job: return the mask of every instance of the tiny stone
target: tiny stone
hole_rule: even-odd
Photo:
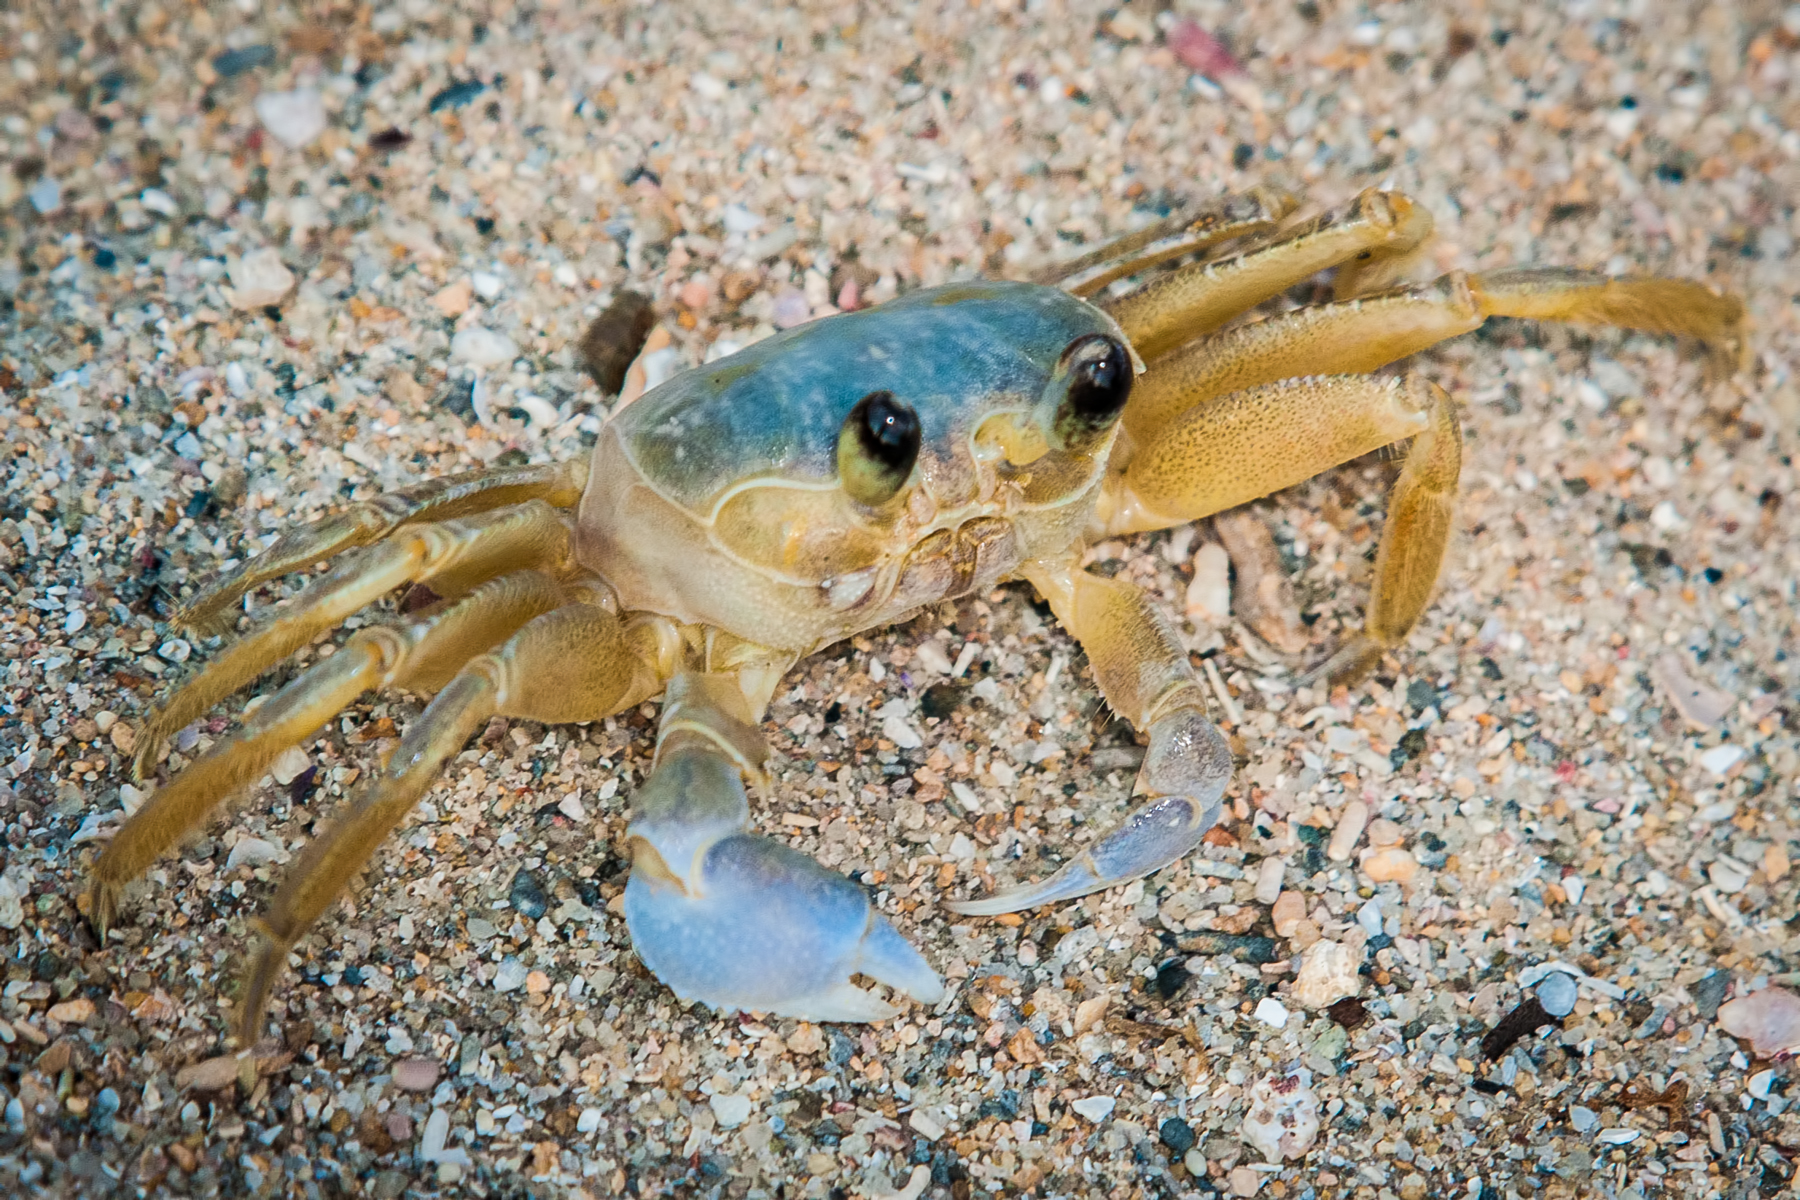
[[[1585,1133],[1594,1128],[1599,1122],[1599,1115],[1592,1110],[1580,1105],[1574,1105],[1569,1108],[1569,1114],[1571,1125],[1577,1133]]]
[[[300,746],[291,746],[275,759],[269,769],[271,776],[278,785],[285,787],[289,785],[311,766],[310,758]]]
[[[1367,832],[1370,845],[1376,847],[1396,846],[1403,840],[1403,830],[1397,823],[1386,818],[1378,818],[1370,822]]]
[[[1410,882],[1416,873],[1418,864],[1413,855],[1403,848],[1389,846],[1371,852],[1365,856],[1362,862],[1362,870],[1374,883],[1397,882],[1404,884]]]
[[[1265,997],[1258,1002],[1254,1012],[1254,1019],[1277,1030],[1284,1028],[1289,1016],[1287,1008],[1272,997]]]
[[[1070,1102],[1070,1108],[1085,1119],[1093,1123],[1097,1124],[1109,1117],[1115,1108],[1116,1102],[1114,1098],[1109,1096],[1091,1096]]]
[[[486,300],[491,302],[499,297],[504,291],[504,281],[498,276],[487,272],[475,271],[470,277],[470,283],[476,293]]]
[[[320,93],[315,89],[303,88],[286,92],[265,92],[257,96],[253,106],[258,118],[273,137],[293,149],[301,149],[313,142],[326,128],[327,116]]]
[[[1228,554],[1218,542],[1208,541],[1200,546],[1193,556],[1193,576],[1187,588],[1185,598],[1185,614],[1192,622],[1220,625],[1229,621],[1231,602],[1229,573],[1230,563]]]
[[[547,974],[540,970],[534,970],[528,973],[525,982],[525,989],[529,995],[537,996],[545,994],[551,986],[551,982]]]
[[[460,279],[440,290],[432,296],[432,303],[445,318],[454,318],[460,316],[469,309],[472,302],[472,289],[468,279]]]
[[[1348,945],[1322,939],[1304,952],[1300,970],[1291,991],[1293,998],[1309,1009],[1324,1009],[1339,1000],[1358,994],[1360,988],[1357,955]]]
[[[232,286],[226,291],[230,304],[241,310],[254,310],[276,304],[285,298],[296,282],[293,274],[284,263],[278,251],[271,247],[264,247],[230,261],[227,272]]]
[[[28,192],[28,198],[34,209],[41,215],[48,215],[56,211],[61,205],[61,185],[49,175],[44,175],[37,180]]]
[[[528,920],[534,921],[543,916],[548,908],[548,898],[542,885],[530,871],[521,868],[515,875],[509,888],[508,898],[513,909]]]
[[[416,1058],[402,1060],[394,1065],[393,1078],[395,1086],[404,1091],[425,1092],[434,1087],[440,1074],[440,1066],[435,1060]]]
[[[509,337],[480,326],[473,326],[458,331],[452,339],[451,352],[453,358],[476,366],[489,367],[500,365],[513,359],[517,353],[517,345]]]
[[[602,1123],[604,1115],[603,1110],[596,1108],[584,1108],[579,1115],[577,1122],[577,1131],[584,1134],[590,1134],[598,1130]]]
[[[1187,1122],[1177,1117],[1172,1117],[1163,1122],[1159,1130],[1159,1139],[1178,1156],[1184,1155],[1195,1145],[1196,1139],[1194,1132]]]
[[[1228,1176],[1228,1184],[1234,1197],[1250,1197],[1256,1195],[1261,1186],[1263,1178],[1262,1174],[1247,1166],[1241,1165],[1232,1169]]]
[[[1691,990],[1697,1012],[1703,1019],[1710,1021],[1714,1019],[1730,985],[1732,977],[1729,971],[1715,970],[1695,983]]]
[[[1573,977],[1560,970],[1550,972],[1538,983],[1535,994],[1544,1011],[1554,1017],[1565,1017],[1573,1011],[1578,992],[1578,985]]]
[[[494,989],[503,993],[516,990],[524,985],[529,971],[517,958],[508,955],[499,965],[492,982]]]
[[[266,840],[247,836],[239,839],[237,843],[233,846],[227,859],[226,868],[230,870],[244,864],[257,865],[275,860],[280,854],[279,848]]]
[[[1699,761],[1703,768],[1716,775],[1724,775],[1744,757],[1746,751],[1741,747],[1728,742],[1709,749],[1702,754]]]
[[[1271,913],[1271,917],[1274,930],[1277,936],[1285,938],[1292,937],[1300,922],[1305,919],[1305,899],[1296,891],[1282,891],[1274,901]]]
[[[793,328],[809,320],[812,314],[804,293],[796,289],[788,288],[779,293],[775,298],[774,315],[774,322],[777,327],[783,329]]]
[[[749,1119],[753,1109],[752,1101],[748,1096],[737,1094],[715,1094],[710,1099],[710,1106],[719,1126],[726,1129],[736,1128]]]
[[[1353,800],[1346,805],[1328,843],[1327,854],[1330,859],[1337,862],[1348,861],[1369,820],[1369,807],[1361,800]]]
[[[1259,866],[1255,887],[1254,898],[1258,903],[1269,905],[1275,904],[1281,896],[1286,859],[1280,856],[1271,856],[1262,860]]]

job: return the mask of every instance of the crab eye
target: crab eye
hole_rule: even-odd
[[[1117,340],[1107,335],[1093,334],[1075,340],[1064,352],[1056,375],[1062,394],[1052,421],[1052,443],[1063,449],[1079,449],[1115,422],[1130,396],[1134,379],[1134,366],[1128,350]]]
[[[867,394],[852,408],[841,429],[836,450],[839,479],[846,492],[856,501],[871,508],[883,505],[897,494],[912,474],[921,445],[921,428],[916,411],[884,390]]]

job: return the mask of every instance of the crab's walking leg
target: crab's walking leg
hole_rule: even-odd
[[[622,633],[618,616],[598,605],[577,602],[534,618],[496,650],[467,662],[406,731],[388,763],[358,794],[346,814],[307,846],[285,878],[260,926],[262,938],[246,980],[240,1011],[240,1034],[246,1046],[255,1040],[269,995],[292,946],[337,898],[437,776],[441,768],[496,713],[555,724],[599,719],[654,694],[661,686],[653,668]]]
[[[264,552],[234,572],[220,578],[189,603],[176,618],[177,623],[202,633],[218,633],[229,626],[225,610],[258,585],[330,558],[347,549],[375,543],[402,524],[429,519],[444,520],[541,499],[558,508],[572,507],[580,498],[589,468],[586,456],[568,462],[480,470],[423,482],[358,504],[307,526],[286,532]]]
[[[985,899],[951,904],[953,910],[974,915],[993,915],[1071,899],[1152,873],[1189,853],[1219,818],[1233,763],[1225,739],[1207,718],[1205,694],[1178,639],[1149,598],[1128,582],[1094,576],[1065,564],[1029,564],[1023,573],[1047,599],[1058,618],[1088,652],[1101,692],[1111,707],[1149,737],[1149,747],[1139,775],[1139,786],[1148,798],[1119,827],[1107,832],[1048,879],[1007,889]]]
[[[1743,309],[1736,297],[1721,296],[1692,281],[1651,277],[1621,278],[1554,269],[1516,269],[1473,275],[1455,272],[1427,284],[1336,303],[1306,307],[1199,339],[1162,358],[1137,384],[1122,419],[1134,441],[1144,443],[1177,414],[1225,394],[1288,378],[1368,372],[1479,327],[1492,315],[1596,323],[1697,337],[1716,358],[1730,362],[1741,354]]]
[[[465,662],[503,640],[532,618],[557,607],[562,597],[552,580],[540,572],[524,570],[493,580],[432,615],[397,627],[375,627],[358,632],[337,653],[308,669],[253,712],[240,728],[156,792],[110,842],[94,867],[91,918],[103,936],[117,915],[120,890],[234,790],[260,775],[283,750],[304,741],[367,689],[395,686],[434,692]]]
[[[851,982],[851,975],[863,974],[929,1004],[943,997],[943,986],[928,964],[873,907],[862,887],[777,841],[750,834],[745,776],[757,777],[766,752],[736,676],[684,672],[668,686],[653,773],[633,798],[633,816],[628,831],[634,867],[625,892],[625,912],[635,951],[648,968],[680,997],[725,1009],[762,1011],[814,1020],[875,1021],[898,1010]]]
[[[1344,208],[1316,218],[1267,245],[1233,257],[1195,264],[1156,278],[1138,290],[1103,304],[1119,323],[1141,356],[1150,362],[1190,340],[1211,331],[1314,274],[1359,258],[1366,263],[1402,259],[1424,243],[1434,227],[1428,212],[1400,194],[1367,190]]]
[[[1038,282],[1056,284],[1067,280],[1066,289],[1077,296],[1091,297],[1116,280],[1147,270],[1173,259],[1201,252],[1223,243],[1272,231],[1298,204],[1292,195],[1276,189],[1258,188],[1246,193],[1223,197],[1192,216],[1180,214],[1124,236],[1074,260],[1051,265],[1035,277]],[[1085,273],[1108,263],[1106,270],[1084,278]],[[1174,239],[1146,252],[1145,248],[1166,239]]]
[[[154,768],[163,740],[346,617],[403,584],[431,581],[440,594],[453,596],[482,581],[516,569],[539,566],[562,567],[570,543],[567,517],[540,499],[519,506],[458,520],[416,525],[349,558],[296,597],[292,604],[224,649],[153,715],[139,739],[133,774],[142,779]]]

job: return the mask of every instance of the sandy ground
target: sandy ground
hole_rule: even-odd
[[[1800,1154],[1787,1066],[1724,1034],[1714,1012],[1792,968],[1797,744],[1794,310],[1800,12],[1771,4],[1608,2],[1475,5],[1179,2],[1171,12],[1052,2],[815,5],[776,14],[728,4],[94,4],[90,0],[0,13],[0,435],[8,465],[0,518],[0,1107],[0,1186],[14,1194],[941,1195],[1773,1196]],[[1298,685],[1361,609],[1393,460],[1366,460],[1254,507],[1292,588],[1298,654],[1284,655],[1238,621],[1184,617],[1196,555],[1217,576],[1211,527],[1107,544],[1097,561],[1157,593],[1217,674],[1221,713],[1242,763],[1224,836],[1152,880],[1006,923],[955,919],[938,901],[1032,874],[1124,810],[1136,757],[1130,732],[1105,721],[1079,649],[1014,585],[803,663],[764,724],[776,757],[758,824],[861,880],[955,986],[945,1005],[865,1029],[718,1015],[679,1003],[634,961],[617,910],[626,801],[647,765],[655,708],[579,729],[497,724],[458,759],[347,905],[299,948],[251,1089],[221,1059],[248,923],[293,852],[420,708],[414,697],[367,697],[198,838],[157,866],[104,948],[81,916],[84,867],[130,805],[129,748],[158,691],[210,654],[165,623],[195,580],[346,499],[483,463],[580,455],[613,404],[582,371],[575,343],[622,289],[651,295],[660,327],[652,378],[832,308],[979,273],[1024,275],[1169,210],[1265,180],[1335,204],[1374,184],[1404,190],[1436,214],[1441,235],[1425,271],[1537,262],[1689,275],[1744,296],[1756,326],[1747,369],[1713,386],[1691,348],[1647,336],[1498,323],[1418,361],[1466,405],[1462,523],[1439,597],[1408,644],[1361,686],[1327,695]],[[1567,1002],[1544,962],[1582,972],[1561,1025],[1483,1041],[1527,997]],[[1295,969],[1338,955],[1361,1002],[1321,1012]],[[237,700],[178,739],[164,778],[229,727]]]

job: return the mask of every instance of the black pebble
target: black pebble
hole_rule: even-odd
[[[348,966],[342,973],[342,982],[350,986],[360,986],[364,981],[364,971],[358,966]]]
[[[833,1065],[840,1066],[845,1065],[856,1052],[856,1044],[848,1036],[833,1030],[829,1036],[829,1044],[828,1059]]]
[[[1190,977],[1190,973],[1179,959],[1171,959],[1163,964],[1157,971],[1155,986],[1158,993],[1164,1000],[1171,999],[1179,993]]]
[[[1159,1131],[1160,1140],[1177,1155],[1185,1155],[1196,1143],[1196,1135],[1190,1126],[1179,1117],[1171,1117],[1163,1122]]]
[[[953,714],[961,703],[965,689],[961,685],[952,683],[938,683],[927,689],[921,697],[921,711],[926,718],[944,719]]]
[[[1409,682],[1406,693],[1406,700],[1416,713],[1436,703],[1437,699],[1436,689],[1424,680],[1415,679]]]
[[[509,889],[509,900],[513,909],[526,919],[534,921],[543,916],[547,910],[548,898],[541,884],[528,870],[520,869],[514,877]]]
[[[590,325],[580,340],[579,351],[589,373],[603,392],[614,395],[621,390],[627,371],[640,352],[656,320],[651,300],[643,294],[627,290],[619,293],[613,301]]]
[[[474,383],[472,378],[451,380],[447,383],[444,392],[437,398],[437,406],[467,422],[475,417],[472,399]]]
[[[428,112],[436,113],[446,109],[463,108],[485,89],[487,85],[478,80],[470,80],[450,85],[434,94],[428,104]]]
[[[412,135],[396,127],[390,127],[371,136],[369,140],[369,145],[372,149],[381,150],[391,150],[407,145],[412,139]]]
[[[1691,990],[1696,1008],[1700,1016],[1710,1022],[1715,1018],[1732,978],[1731,972],[1716,970],[1697,982]]]
[[[212,61],[213,68],[221,77],[230,78],[248,71],[271,63],[275,57],[274,48],[266,43],[224,51],[215,56]]]
[[[96,267],[102,269],[109,269],[115,266],[117,261],[115,251],[102,247],[95,250],[93,256],[93,262]]]

